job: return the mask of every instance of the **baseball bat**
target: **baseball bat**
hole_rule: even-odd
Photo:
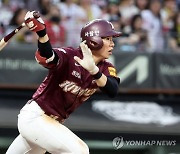
[[[11,32],[6,36],[1,39],[0,44],[0,51],[6,46],[11,38],[19,31],[24,27],[25,27],[25,24],[24,21],[21,25]],[[36,19],[40,17],[40,16],[39,12],[35,11],[33,14],[33,15]]]
[[[25,23],[22,23],[22,24],[11,32],[7,35],[1,39],[0,44],[0,51],[6,46],[11,38],[19,31],[25,26]]]

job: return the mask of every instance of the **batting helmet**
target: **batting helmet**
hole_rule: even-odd
[[[91,50],[98,50],[102,48],[103,44],[102,37],[108,37],[110,36],[115,37],[119,37],[121,34],[121,32],[118,32],[114,30],[114,27],[111,22],[101,19],[98,19],[91,21],[84,26],[81,30],[81,41],[87,40],[86,41],[86,43]]]

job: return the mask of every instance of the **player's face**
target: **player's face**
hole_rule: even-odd
[[[111,37],[105,37],[107,38],[102,38],[103,42],[103,47],[99,50],[94,52],[97,57],[103,60],[103,59],[107,59],[111,56],[109,55],[112,55],[112,51],[114,47],[114,45],[113,38]]]

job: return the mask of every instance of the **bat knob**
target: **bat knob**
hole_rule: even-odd
[[[40,17],[40,13],[37,11],[33,12],[34,19],[35,17],[36,19]]]

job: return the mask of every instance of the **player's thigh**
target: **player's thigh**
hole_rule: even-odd
[[[66,127],[50,117],[44,114],[30,122],[28,121],[23,121],[23,124],[19,124],[21,125],[21,133],[26,139],[39,146],[45,149],[49,152],[55,154],[71,153],[76,154],[88,154],[89,152],[88,146],[87,146],[85,142],[84,142],[70,130]]]
[[[52,144],[51,145],[47,150],[52,153],[55,154],[75,154],[89,154],[89,149],[86,143],[83,141],[76,135],[70,130],[65,126],[55,121],[55,125],[54,123],[54,119],[53,119],[48,120],[50,118],[44,118],[49,121],[53,120],[52,121],[52,123],[53,125],[49,124],[47,128],[50,130],[52,130],[51,135],[51,139],[50,139],[48,144]],[[53,144],[50,143],[54,142],[53,143]]]
[[[20,135],[19,134],[9,147],[6,153],[7,154],[14,154],[12,153],[17,154],[44,154],[46,151],[43,149],[39,147],[28,142]]]

